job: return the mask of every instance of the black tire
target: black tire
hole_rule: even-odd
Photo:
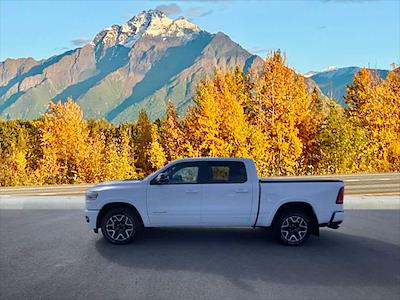
[[[298,246],[304,243],[309,237],[312,230],[312,223],[310,218],[307,214],[302,211],[298,210],[285,210],[274,220],[273,227],[273,232],[276,239],[280,242],[286,245],[293,246]]]
[[[131,243],[135,238],[142,227],[142,223],[140,218],[134,210],[124,207],[119,208],[115,208],[111,209],[104,214],[101,220],[101,227],[102,233],[105,239],[110,243],[119,245]]]

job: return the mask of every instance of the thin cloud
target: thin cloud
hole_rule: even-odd
[[[71,44],[74,46],[82,46],[86,44],[92,40],[85,37],[79,37],[79,38],[71,40]]]
[[[182,12],[182,11],[181,7],[176,4],[172,3],[171,4],[161,5],[158,6],[154,9],[161,11],[167,15],[169,16],[172,15],[176,15]]]
[[[57,47],[59,48],[54,48],[55,51],[64,50],[70,49],[67,47]]]
[[[320,0],[320,1],[325,3],[332,2],[344,3],[353,2],[355,3],[360,2],[370,2],[381,1],[379,0]]]
[[[213,13],[213,10],[202,7],[191,7],[187,9],[186,14],[188,17],[192,19],[202,17],[209,15]]]
[[[257,54],[265,54],[269,52],[270,50],[271,52],[271,48],[264,48],[258,47],[255,47],[247,49],[250,53]]]
[[[227,2],[244,1],[242,0],[174,0],[174,2],[184,2],[188,3],[193,2]],[[161,0],[149,0],[147,1],[154,2],[158,2]],[[255,1],[264,1],[262,0],[252,0]]]

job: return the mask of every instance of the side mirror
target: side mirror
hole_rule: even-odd
[[[168,184],[169,182],[169,176],[167,174],[163,173],[162,173],[158,175],[157,178],[157,183],[160,184]]]

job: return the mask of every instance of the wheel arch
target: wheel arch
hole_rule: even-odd
[[[131,204],[126,202],[117,201],[115,202],[110,202],[106,204],[101,208],[97,217],[96,224],[96,228],[100,228],[101,226],[101,220],[105,213],[111,209],[118,208],[126,208],[131,210],[138,216],[142,226],[144,225],[142,217],[139,212],[135,206]]]
[[[284,211],[289,210],[297,210],[305,212],[310,218],[313,224],[311,233],[315,235],[319,236],[319,225],[317,217],[315,211],[313,207],[310,203],[303,201],[291,201],[281,204],[281,205],[276,211],[273,218],[271,225],[272,225],[272,227],[276,220]]]

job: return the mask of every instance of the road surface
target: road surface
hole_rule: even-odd
[[[400,210],[348,210],[343,226],[337,230],[322,229],[320,238],[312,237],[303,247],[285,247],[275,243],[268,231],[261,229],[147,229],[132,245],[116,246],[109,244],[86,227],[82,210],[63,209],[41,210],[17,209],[2,209],[0,215],[0,299],[364,299],[400,299]]]

